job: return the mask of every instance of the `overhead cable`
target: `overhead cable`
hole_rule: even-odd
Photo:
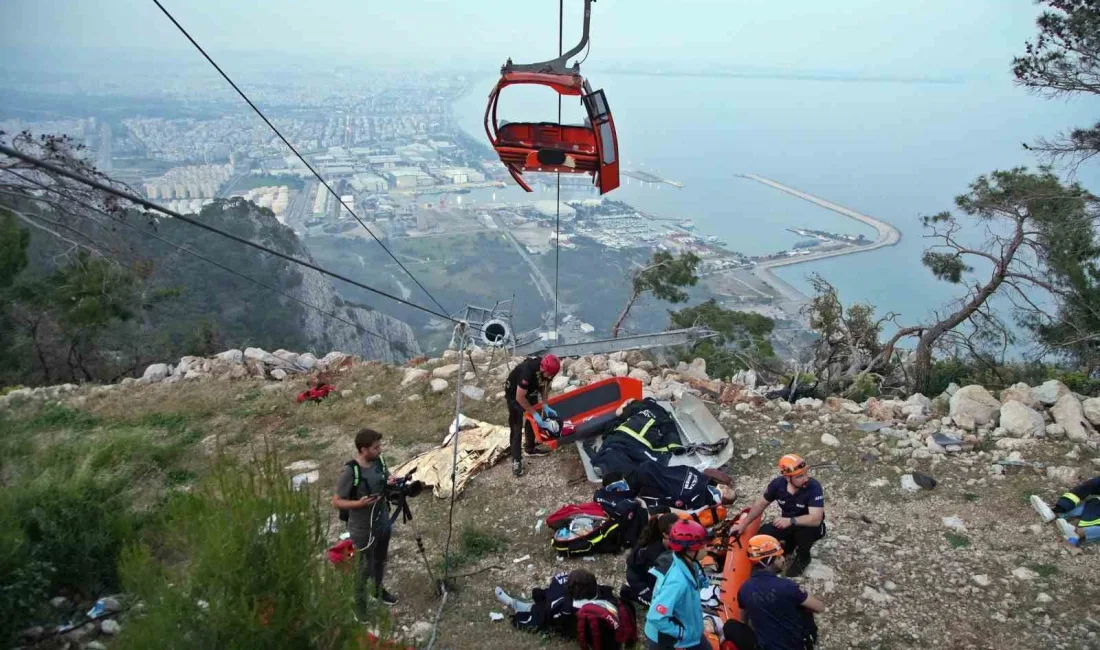
[[[268,253],[285,260],[347,283],[354,286],[453,323],[459,322],[449,315],[427,308],[321,267],[311,262],[297,258],[257,243],[158,205],[129,192],[125,192],[100,181],[87,178],[57,165],[26,154],[8,146],[0,144],[0,153],[42,169],[120,198],[150,210],[158,212],[248,246]]]
[[[358,215],[344,202],[342,198],[275,126],[266,116],[249,98],[187,31],[158,0],[152,0],[156,5],[203,56],[232,87],[318,180],[339,203],[367,232],[429,298],[438,308],[442,313],[447,311],[411,272],[397,258],[374,233]]]
[[[302,306],[316,311],[321,314],[352,326],[360,333],[369,335],[388,343],[407,356],[412,356],[411,350],[405,343],[392,340],[359,324],[344,318],[323,308],[300,299],[261,281],[239,272],[219,262],[180,244],[175,243],[156,233],[139,227],[122,218],[81,201],[66,193],[11,170],[3,170],[39,187],[74,202],[107,218],[178,250],[217,267],[225,271],[284,297]]]

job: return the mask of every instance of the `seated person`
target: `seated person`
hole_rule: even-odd
[[[1045,503],[1038,495],[1031,495],[1030,502],[1046,523],[1053,520],[1068,543],[1074,546],[1080,546],[1087,542],[1100,541],[1100,475],[1080,484],[1068,492],[1061,495],[1052,508]],[[1068,522],[1073,519],[1077,519],[1076,527]]]
[[[782,457],[778,464],[780,476],[772,480],[762,496],[756,500],[745,517],[730,529],[733,535],[738,535],[773,502],[779,502],[782,516],[760,527],[759,533],[779,539],[787,556],[793,558],[786,570],[787,577],[796,577],[802,573],[811,561],[810,549],[814,543],[825,535],[823,490],[819,482],[809,476],[806,462],[794,453]]]
[[[500,587],[495,587],[495,594],[498,600],[512,611],[512,624],[519,630],[542,633],[552,633],[568,638],[576,638],[578,630],[577,613],[587,605],[594,604],[607,612],[610,617],[612,610],[617,623],[619,601],[611,587],[599,585],[594,575],[586,570],[578,569],[568,574],[559,573],[552,577],[547,589],[532,589],[532,600],[526,601],[513,598]],[[614,648],[614,645],[603,645],[602,648]]]
[[[620,592],[624,599],[641,604],[648,608],[656,578],[650,571],[656,564],[658,557],[668,550],[666,544],[667,537],[672,525],[679,521],[679,517],[671,513],[665,513],[649,520],[646,527],[638,538],[637,542],[626,557],[626,584]]]

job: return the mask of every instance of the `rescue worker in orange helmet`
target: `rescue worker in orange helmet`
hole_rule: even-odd
[[[794,454],[786,454],[779,460],[778,465],[780,475],[771,481],[762,495],[754,502],[746,516],[732,528],[732,533],[738,535],[753,521],[758,518],[771,503],[778,502],[781,510],[781,516],[760,527],[759,533],[772,536],[780,541],[786,554],[794,557],[787,565],[786,573],[787,577],[796,577],[802,573],[811,561],[810,549],[814,543],[825,535],[823,490],[819,482],[808,475],[808,468],[804,459]]]
[[[557,413],[545,403],[549,396],[551,382],[561,369],[560,359],[552,353],[544,356],[532,356],[519,363],[509,374],[505,383],[505,399],[509,414],[510,442],[513,470],[515,476],[521,476],[523,472],[521,445],[528,456],[546,455],[549,451],[536,445],[533,431],[524,421],[524,413],[530,413],[538,426],[544,429],[550,426],[545,418],[555,417]],[[535,410],[533,405],[540,402],[544,405],[540,413]]]
[[[758,647],[762,650],[812,650],[817,642],[817,629],[813,614],[825,612],[825,604],[804,591],[794,581],[777,575],[786,561],[782,545],[775,537],[765,534],[757,534],[748,541],[747,555],[753,567],[750,577],[739,588],[737,599],[742,611],[742,623],[748,623],[753,629]]]

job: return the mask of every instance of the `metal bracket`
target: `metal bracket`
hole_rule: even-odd
[[[596,0],[585,0],[583,29],[582,38],[578,44],[555,59],[531,64],[514,64],[510,57],[501,69],[502,74],[509,72],[528,72],[567,75],[575,75],[580,73],[579,63],[569,67],[567,62],[582,51],[588,45],[590,21],[591,3]]]

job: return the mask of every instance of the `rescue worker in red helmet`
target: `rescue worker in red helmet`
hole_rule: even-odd
[[[778,461],[780,476],[771,481],[762,496],[755,501],[746,516],[731,529],[734,534],[738,534],[753,521],[760,516],[772,502],[778,502],[781,510],[780,517],[760,527],[759,533],[773,536],[780,541],[786,554],[794,557],[787,565],[786,575],[791,578],[800,575],[811,561],[810,550],[813,544],[825,535],[823,490],[819,482],[808,474],[808,468],[804,459],[795,454],[786,454]]]
[[[747,555],[753,567],[750,577],[739,588],[737,597],[742,613],[742,623],[751,624],[759,650],[812,650],[817,642],[817,627],[812,614],[825,612],[825,603],[804,591],[793,581],[778,575],[786,560],[781,542],[771,535],[757,534],[750,539],[747,546]]]
[[[710,646],[704,637],[703,609],[699,591],[710,584],[699,562],[706,553],[708,534],[703,526],[692,520],[680,520],[670,527],[665,544],[669,550],[658,558],[656,565],[650,571],[656,578],[649,610],[646,615],[644,628],[649,650],[709,650]]]
[[[546,455],[549,451],[536,445],[533,432],[529,425],[525,425],[524,414],[530,413],[538,426],[545,429],[549,426],[545,418],[557,416],[556,412],[545,403],[549,396],[551,380],[560,372],[561,365],[558,358],[551,353],[544,356],[530,356],[516,366],[507,377],[505,384],[505,398],[509,413],[510,443],[514,476],[521,476],[523,472],[521,445],[529,456]],[[533,405],[541,401],[543,405],[541,412],[536,412]]]

